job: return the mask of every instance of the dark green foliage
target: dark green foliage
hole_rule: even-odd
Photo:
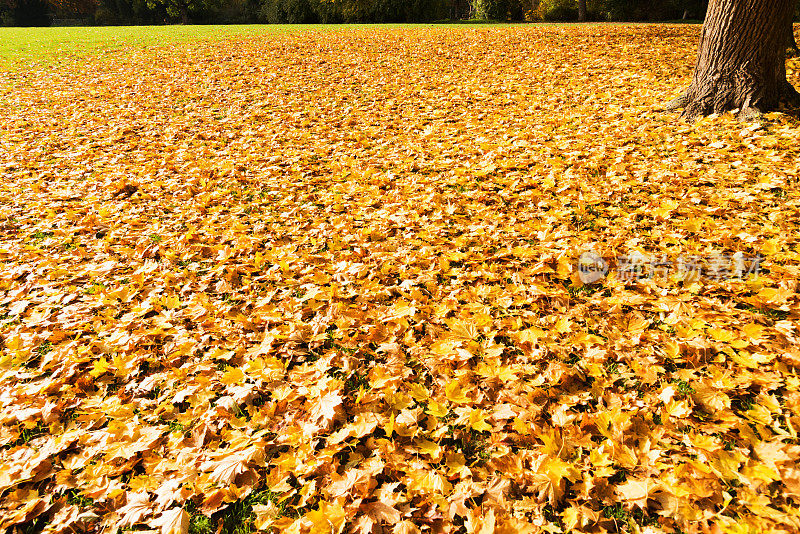
[[[708,2],[704,0],[587,0],[588,20],[609,21],[637,21],[688,20],[703,19]],[[578,9],[577,0],[539,0],[532,18],[548,21],[576,21],[578,17]]]
[[[577,1],[569,0],[543,0],[539,2],[536,14],[536,18],[540,18],[546,21],[577,21],[578,13]],[[594,13],[593,6],[588,6],[590,13]]]
[[[705,16],[705,12],[708,4],[707,0],[604,0],[604,10],[610,20],[625,21],[644,21],[677,20],[683,19],[702,20]]]
[[[489,20],[504,21],[517,21],[525,19],[525,9],[530,7],[530,3],[519,0],[472,0],[472,4],[473,16]]]
[[[317,12],[313,9],[309,0],[265,0],[262,4],[259,13],[262,19],[270,23],[314,23],[318,22],[318,17]]]
[[[50,26],[50,20],[49,14],[50,8],[46,0],[15,0],[11,1],[0,2],[0,20],[5,25],[28,26]]]
[[[578,16],[577,0],[257,0],[80,0],[85,7],[81,13],[55,12],[51,4],[56,0],[0,0],[0,23],[7,25],[41,26],[50,24],[50,13],[57,17],[104,25],[127,24],[202,23],[244,23],[257,22],[280,23],[401,23],[452,20],[537,21],[576,21]],[[588,20],[638,21],[679,20],[684,19],[701,20],[704,16],[708,0],[587,0]]]
[[[382,23],[395,22],[423,22],[446,18],[448,14],[449,5],[448,0],[284,0],[262,0],[262,6],[259,12],[263,20],[272,23],[345,23],[378,22]]]
[[[374,16],[376,21],[397,22],[430,21],[446,18],[448,9],[448,2],[441,0],[382,0],[373,3],[372,15]]]

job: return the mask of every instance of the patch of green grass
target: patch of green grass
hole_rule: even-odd
[[[774,321],[779,321],[787,319],[789,312],[787,311],[769,308],[761,309],[749,304],[741,303],[737,303],[735,307],[742,310],[748,311],[752,313],[757,313],[773,320]]]
[[[265,25],[252,24],[248,25],[183,25],[149,26],[79,27],[57,27],[35,28],[0,27],[0,71],[23,67],[32,63],[49,62],[128,49],[139,49],[156,46],[167,47],[195,41],[217,41],[234,38],[276,36],[303,31],[334,31],[377,28],[423,28],[435,26],[431,24],[353,24],[337,25],[307,24],[277,24]],[[494,24],[479,22],[468,26],[484,25],[493,27],[514,26],[510,24]],[[457,28],[465,26],[459,23],[434,25]]]
[[[78,506],[82,508],[88,508],[94,506],[94,500],[90,498],[83,496],[78,489],[71,489],[66,491],[67,503],[69,504]]]
[[[99,283],[95,283],[88,287],[84,290],[84,294],[90,295],[94,295],[102,292],[105,288],[104,284]]]
[[[189,428],[185,425],[177,421],[172,421],[168,422],[168,431],[172,433],[174,432],[186,435],[188,434]]]
[[[46,340],[34,349],[33,355],[28,361],[24,363],[24,366],[28,368],[34,368],[41,360],[47,354],[52,351],[52,342]]]
[[[653,422],[654,424],[659,425],[659,426],[663,424],[662,418],[661,414],[657,413],[656,413],[652,415]]]
[[[52,350],[52,344],[48,339],[39,345],[35,350],[38,357],[42,357],[47,354]]]
[[[617,504],[609,506],[604,507],[602,511],[603,516],[609,519],[613,519],[619,521],[627,521],[629,514],[623,507],[622,503],[617,503]]]
[[[677,379],[672,382],[676,385],[678,393],[682,395],[689,395],[695,392],[695,391],[688,382],[682,379]]]
[[[235,534],[249,534],[257,530],[253,523],[254,518],[253,505],[258,504],[266,504],[271,501],[277,502],[277,495],[268,490],[258,492],[251,493],[246,499],[234,503],[225,509],[221,518],[222,526],[221,532]]]
[[[628,474],[624,469],[619,469],[612,474],[608,479],[609,484],[616,485],[622,484],[627,480]]]
[[[578,231],[593,230],[596,228],[596,220],[592,213],[588,213],[582,215],[574,214],[571,216],[570,223],[574,229],[574,230]]]
[[[756,396],[751,392],[746,392],[732,399],[731,404],[734,409],[741,413],[747,412],[755,407],[756,403]]]
[[[208,517],[201,514],[191,515],[189,527],[189,534],[212,534],[214,531],[212,520]]]
[[[456,432],[454,427],[450,426],[450,435],[441,440],[440,445],[462,453],[468,465],[481,465],[490,460],[492,456],[492,447],[487,434],[471,429]]]
[[[560,515],[561,510],[554,509],[551,504],[547,504],[542,510],[543,517],[550,523],[558,525],[563,532],[563,522]]]
[[[623,522],[629,524],[633,523],[639,527],[654,526],[659,525],[657,517],[651,517],[645,514],[642,510],[638,509],[631,512],[626,511],[621,503],[603,507],[602,515],[607,518],[619,522]]]
[[[278,508],[279,515],[284,516],[291,513],[287,508],[287,501],[279,501],[280,496],[266,488],[265,490],[253,492],[244,499],[236,502],[210,517],[202,515],[191,500],[187,505],[186,510],[190,517],[189,534],[212,534],[218,532],[222,534],[250,534],[257,531],[254,524],[255,515],[253,511],[253,505],[263,505],[273,502]]]
[[[580,295],[592,295],[598,291],[605,288],[600,284],[587,284],[580,286],[576,286],[572,284],[571,280],[567,280],[564,282],[564,286],[568,293],[571,298],[576,298]]]
[[[30,238],[33,244],[38,245],[44,240],[48,238],[53,236],[55,234],[52,232],[46,232],[37,230],[37,231],[31,234]]]
[[[303,25],[175,25],[171,26],[71,27],[25,28],[0,28],[0,67],[35,61],[55,59],[66,56],[84,55],[94,52],[110,51],[128,48],[141,48],[149,46],[177,44],[199,40],[218,40],[240,36],[255,35],[276,35],[306,29],[313,26]]]
[[[434,21],[435,24],[458,25],[493,24],[497,24],[497,21],[489,19],[472,18],[474,19],[445,19]]]
[[[368,376],[364,374],[353,371],[349,376],[345,382],[344,388],[346,392],[358,393],[362,389],[369,389],[370,385]]]
[[[28,444],[33,439],[49,432],[49,427],[39,421],[34,427],[28,428],[21,425],[19,437],[15,441],[10,444],[5,446],[4,448],[11,448]]]

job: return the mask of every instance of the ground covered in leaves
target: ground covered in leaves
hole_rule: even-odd
[[[0,526],[21,532],[142,531],[209,533],[276,529],[287,532],[747,532],[800,530],[798,294],[799,121],[778,112],[753,125],[723,115],[688,124],[658,108],[688,84],[700,28],[673,26],[587,26],[312,32],[271,39],[252,39],[107,54],[63,67],[0,73]],[[621,260],[637,254],[675,261],[701,257],[701,276],[674,267],[626,281]],[[722,253],[735,258],[763,256],[759,273],[714,276],[704,261]],[[576,261],[584,250],[597,250],[611,266],[607,277],[583,286]],[[800,86],[795,59],[789,75]]]

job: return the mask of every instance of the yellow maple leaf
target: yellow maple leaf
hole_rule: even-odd
[[[446,406],[435,401],[430,401],[426,410],[426,413],[440,419],[445,418],[449,414],[449,410]]]
[[[448,400],[454,403],[459,404],[467,404],[471,402],[471,401],[464,393],[460,385],[457,381],[450,381],[445,387],[446,396]]]
[[[108,360],[104,357],[95,361],[93,365],[92,369],[89,373],[91,376],[96,378],[102,375],[110,370],[112,366]]]
[[[492,430],[492,426],[487,423],[485,419],[485,413],[480,409],[473,409],[469,415],[469,421],[468,423],[471,428],[477,431],[483,432]]]
[[[759,341],[763,335],[765,329],[762,325],[751,323],[746,325],[741,329],[742,334],[741,338],[753,342]]]
[[[661,487],[660,483],[656,480],[648,478],[630,478],[623,483],[617,486],[616,490],[622,499],[632,503],[638,507],[643,509],[647,507],[647,499]]]
[[[441,456],[441,452],[442,450],[440,446],[434,442],[427,440],[422,440],[417,443],[417,448],[422,454],[426,454],[431,456],[434,461],[438,461]]]
[[[238,384],[243,382],[246,376],[242,369],[237,367],[228,367],[226,371],[220,379],[220,382],[226,385],[231,385]]]
[[[304,517],[311,525],[310,534],[337,534],[341,533],[346,523],[346,513],[342,506],[337,502],[333,502],[321,501],[317,510],[313,510],[307,513]]]
[[[708,333],[714,340],[722,342],[728,342],[736,338],[734,332],[720,328],[711,328],[707,330]]]
[[[695,391],[692,395],[692,398],[709,412],[714,413],[730,408],[731,404],[731,400],[728,395],[718,389],[711,386],[705,383],[701,383],[694,386]]]
[[[181,302],[179,297],[176,295],[170,295],[163,300],[164,307],[171,310],[175,309],[180,306]]]
[[[477,327],[473,322],[469,321],[454,320],[449,323],[453,338],[469,341],[477,337],[478,333]]]

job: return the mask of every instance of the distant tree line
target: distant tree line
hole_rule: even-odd
[[[580,19],[606,21],[654,21],[680,19],[703,19],[708,0],[0,0],[0,24],[30,26],[70,23],[107,25],[122,24],[216,23],[249,23],[253,22],[290,23],[423,22],[446,20],[484,19],[502,21],[574,21]]]

